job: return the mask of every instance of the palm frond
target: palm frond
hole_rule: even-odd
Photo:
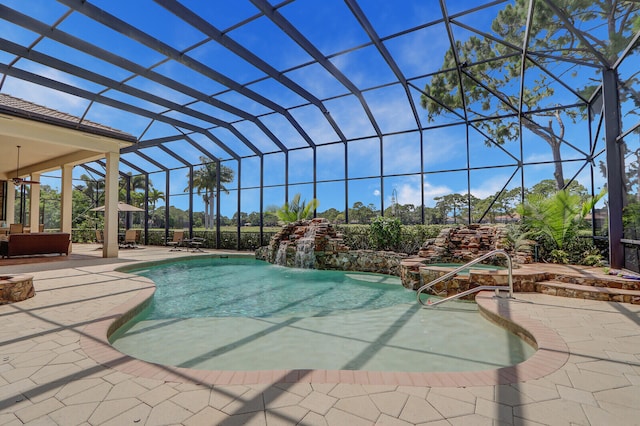
[[[550,197],[537,196],[531,195],[524,204],[520,205],[517,209],[528,226],[546,235],[553,240],[558,249],[563,249],[565,243],[571,235],[576,232],[586,216],[600,199],[605,195],[604,191],[596,196],[583,201],[580,195],[562,189]]]

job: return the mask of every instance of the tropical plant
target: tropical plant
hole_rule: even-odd
[[[202,195],[205,204],[204,223],[205,228],[215,228],[215,199],[217,195],[218,168],[216,162],[212,162],[208,157],[200,156],[200,161],[202,162],[202,166],[194,171],[193,176],[193,185],[196,190],[198,195]],[[220,168],[220,190],[225,193],[229,193],[224,184],[234,181],[234,173],[231,168],[221,165]],[[188,192],[188,187],[183,191]]]
[[[538,194],[531,194],[524,203],[519,205],[516,209],[522,218],[524,226],[534,233],[539,233],[550,240],[553,246],[551,253],[552,259],[559,262],[565,262],[568,258],[564,250],[567,242],[572,238],[583,223],[586,216],[606,193],[605,189],[596,196],[585,199],[578,194],[565,190],[560,190],[550,197],[545,197]]]
[[[503,237],[501,241],[502,246],[509,251],[531,250],[532,249],[531,245],[532,241],[528,239],[527,235],[523,228],[520,224],[510,223],[504,227],[502,235]]]
[[[301,194],[297,193],[293,197],[290,202],[286,203],[279,209],[276,212],[277,217],[284,223],[290,223],[310,217],[312,213],[316,210],[319,205],[319,201],[315,198],[310,200],[308,204],[304,201],[300,202]]]

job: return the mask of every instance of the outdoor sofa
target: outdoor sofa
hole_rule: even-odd
[[[25,255],[50,254],[61,254],[68,255],[70,248],[70,234],[59,232],[57,233],[25,233],[11,234],[7,236],[6,240],[0,241],[0,258]]]

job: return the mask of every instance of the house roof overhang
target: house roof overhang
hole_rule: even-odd
[[[119,152],[121,148],[132,145],[135,141],[134,137],[123,132],[94,123],[83,123],[76,117],[5,95],[0,94],[0,139],[2,147],[2,155],[0,155],[0,180],[6,180],[16,177],[22,177],[55,169],[65,165],[76,165],[103,158],[106,152]],[[20,148],[19,171],[17,170],[18,162],[18,145]]]

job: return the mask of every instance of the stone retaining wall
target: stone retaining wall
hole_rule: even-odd
[[[407,256],[406,254],[384,251],[359,250],[336,253],[330,253],[324,252],[316,253],[316,263],[317,269],[324,269],[349,271],[370,272],[391,275],[400,276],[400,267],[401,263]]]

